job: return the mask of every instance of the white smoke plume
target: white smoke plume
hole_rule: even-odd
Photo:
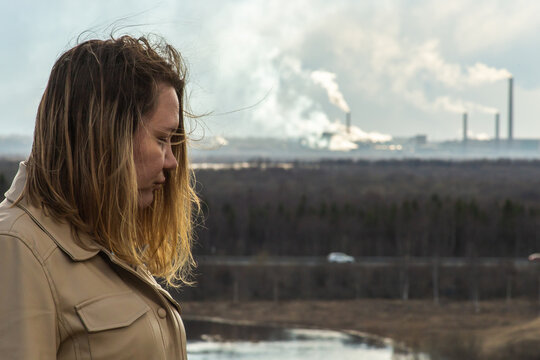
[[[432,105],[434,110],[440,110],[449,112],[454,113],[461,113],[468,112],[472,113],[476,112],[481,113],[490,114],[494,115],[499,111],[495,108],[466,101],[453,99],[447,96],[442,96],[436,98]]]
[[[340,92],[339,87],[336,81],[336,74],[326,71],[320,70],[311,72],[311,78],[315,83],[319,85],[325,89],[328,95],[330,102],[338,107],[345,112],[350,112],[350,108],[344,98],[343,94]]]
[[[476,132],[468,129],[467,134],[467,138],[470,140],[486,141],[492,139],[487,133],[481,132],[478,133]],[[463,129],[460,129],[456,131],[457,138],[461,139],[462,135],[463,135],[462,130]]]
[[[276,55],[275,59],[279,80],[266,100],[255,111],[256,118],[270,118],[278,125],[282,126],[288,136],[302,138],[307,146],[315,148],[323,148],[335,151],[348,151],[358,148],[357,142],[383,142],[391,140],[391,136],[375,132],[366,132],[352,125],[348,133],[345,124],[338,120],[332,121],[310,94],[313,90],[313,81],[321,85],[327,92],[330,101],[344,111],[350,110],[341,93],[335,80],[336,75],[326,71],[312,71],[305,68],[300,60],[289,55],[285,56]]]
[[[403,72],[406,77],[410,79],[417,76],[423,76],[427,75],[432,79],[450,88],[456,88],[461,89],[468,86],[478,86],[493,83],[500,80],[507,79],[513,75],[506,69],[498,69],[479,62],[471,66],[464,67],[459,64],[451,63],[445,60],[441,53],[439,40],[430,40],[416,46],[413,46],[410,52],[404,52],[403,59],[398,59],[397,70]]]
[[[468,138],[470,139],[482,141],[486,141],[491,139],[491,138],[488,134],[484,133],[477,133],[469,130],[468,132],[467,130]]]
[[[460,90],[476,86],[480,86],[506,79],[512,76],[508,70],[494,68],[479,62],[465,68],[461,65],[447,62],[441,54],[438,41],[432,40],[414,47],[408,52],[402,49],[396,52],[399,56],[387,58],[378,69],[381,73],[386,72],[392,76],[392,90],[418,109],[428,112],[438,112],[442,111],[452,113],[475,112],[490,114],[496,113],[498,109],[481,104],[447,95],[438,96],[430,100],[424,88],[417,80],[422,78],[424,83],[440,83],[444,89]],[[398,47],[403,46],[397,43]]]
[[[467,68],[467,74],[466,78],[468,83],[471,85],[475,85],[494,82],[512,77],[512,74],[508,70],[504,69],[497,69],[486,65],[481,63],[476,63],[475,65]]]
[[[259,83],[269,83],[271,79],[277,79],[264,101],[257,106],[253,113],[253,117],[261,122],[266,121],[263,128],[267,131],[278,126],[287,136],[303,139],[304,144],[313,148],[322,148],[334,151],[348,151],[358,148],[357,142],[366,142],[375,143],[389,141],[391,136],[375,132],[366,132],[353,125],[348,133],[345,125],[339,120],[332,121],[322,109],[322,105],[316,100],[317,96],[313,86],[314,78],[325,88],[330,99],[334,99],[334,103],[344,111],[350,110],[338,89],[334,74],[324,71],[313,71],[304,67],[301,61],[293,56],[274,53],[272,62],[273,66],[261,67],[256,75]]]
[[[332,151],[348,151],[358,149],[358,143],[382,143],[391,141],[392,137],[389,135],[376,132],[366,132],[357,127],[352,125],[348,132],[345,125],[339,121],[328,123],[323,134],[316,136],[308,136],[304,138],[304,144],[310,147],[322,149],[323,148]]]

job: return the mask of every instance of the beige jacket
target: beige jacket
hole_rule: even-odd
[[[140,267],[135,270],[95,243],[87,236],[80,236],[80,242],[73,237],[70,226],[45,215],[41,209],[31,206],[24,200],[16,206],[11,206],[23,189],[26,178],[25,166],[21,163],[20,169],[0,208],[0,359],[116,359],[143,360],[156,359],[186,359],[186,339],[179,306],[145,269]]]

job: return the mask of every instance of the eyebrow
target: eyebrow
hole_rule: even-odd
[[[159,128],[159,127],[155,129],[160,132],[172,133],[177,131],[178,129],[178,127],[167,127]]]

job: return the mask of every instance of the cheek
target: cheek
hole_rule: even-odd
[[[147,144],[143,141],[134,143],[134,150],[133,155],[135,168],[137,177],[137,181],[140,182],[145,176],[148,172],[148,166],[151,162],[149,160],[149,153]]]
[[[146,142],[141,144],[134,151],[134,160],[137,177],[137,181],[139,185],[148,185],[145,183],[155,180],[155,178],[160,172],[163,167],[163,155],[159,145]]]

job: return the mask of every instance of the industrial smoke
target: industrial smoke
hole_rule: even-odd
[[[326,71],[320,70],[311,72],[311,78],[315,83],[319,85],[326,90],[328,97],[330,102],[338,107],[346,113],[350,112],[350,108],[344,98],[343,94],[340,92],[339,87],[336,81],[336,74]]]

